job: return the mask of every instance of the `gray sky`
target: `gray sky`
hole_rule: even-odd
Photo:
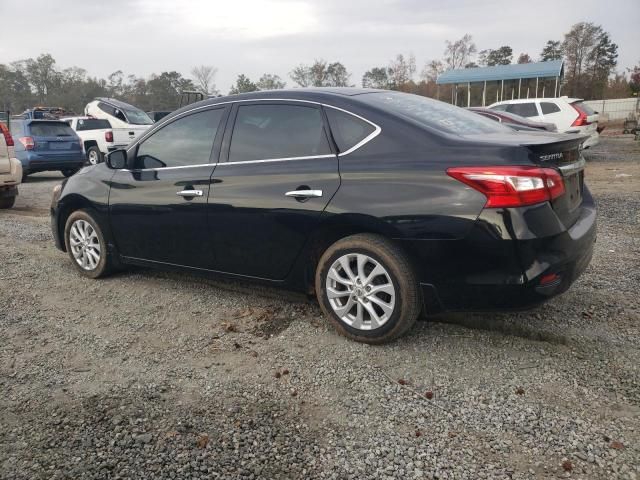
[[[479,50],[508,44],[513,47],[515,59],[520,52],[526,52],[536,59],[547,40],[560,38],[577,21],[590,21],[603,25],[619,46],[619,71],[640,62],[640,0],[536,0],[524,2],[509,0],[459,0],[447,1],[415,0],[20,0],[0,0],[0,18],[16,21],[3,21],[0,38],[0,64],[48,53],[52,54],[61,68],[76,66],[85,68],[90,75],[104,77],[117,70],[145,77],[154,72],[177,70],[187,76],[194,65],[215,65],[218,69],[216,85],[225,94],[240,72],[255,80],[263,73],[276,73],[293,86],[288,74],[298,63],[310,63],[317,58],[342,62],[352,74],[351,82],[359,85],[364,72],[373,66],[385,66],[398,53],[412,53],[416,56],[419,72],[426,61],[442,57],[445,41],[459,39],[465,32],[472,35]]]

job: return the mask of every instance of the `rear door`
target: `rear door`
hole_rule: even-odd
[[[77,157],[81,154],[82,148],[80,140],[74,131],[66,122],[58,121],[31,121],[28,126],[29,133],[34,142],[33,152],[39,155],[51,159],[57,159],[64,160]]]
[[[214,270],[249,276],[279,280],[285,278],[329,201],[337,190],[340,183],[337,157],[330,144],[326,122],[321,108],[313,104],[291,101],[238,102],[234,106],[222,149],[221,160],[212,177],[212,189],[209,199],[208,212],[210,235],[215,249]]]
[[[128,151],[131,163],[129,169],[119,170],[112,176],[109,200],[110,221],[119,254],[131,259],[199,268],[211,268],[212,251],[208,235],[206,209],[210,186],[210,179],[216,163],[226,115],[229,107],[219,106],[181,115],[154,132],[139,144]]]

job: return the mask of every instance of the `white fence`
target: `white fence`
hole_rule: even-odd
[[[591,100],[583,102],[599,113],[603,120],[623,120],[633,115],[638,118],[640,114],[638,111],[638,98],[632,97],[633,98],[598,100]]]

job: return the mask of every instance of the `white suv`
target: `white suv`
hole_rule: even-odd
[[[558,132],[590,135],[582,146],[586,148],[597,145],[599,141],[598,123],[598,114],[594,111],[580,99],[563,96],[559,98],[520,99],[497,102],[489,106],[493,110],[505,111],[535,120],[552,123],[556,125]]]
[[[22,167],[21,163],[15,156],[13,139],[6,124],[0,122],[0,209],[10,208],[14,205],[16,196],[18,195],[18,186],[22,180]]]

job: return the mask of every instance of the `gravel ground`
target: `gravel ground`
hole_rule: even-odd
[[[67,256],[53,248],[46,214],[52,188],[62,177],[55,174],[37,174],[23,186],[15,210],[0,212],[0,479],[66,479],[353,478],[523,479],[546,478],[640,479],[640,298],[640,146],[628,137],[606,138],[589,155],[587,178],[599,204],[599,236],[592,265],[569,292],[534,310],[515,314],[445,315],[417,325],[408,336],[391,345],[374,347],[353,343],[332,332],[315,304],[299,296],[251,285],[136,269],[97,282],[77,276]]]

